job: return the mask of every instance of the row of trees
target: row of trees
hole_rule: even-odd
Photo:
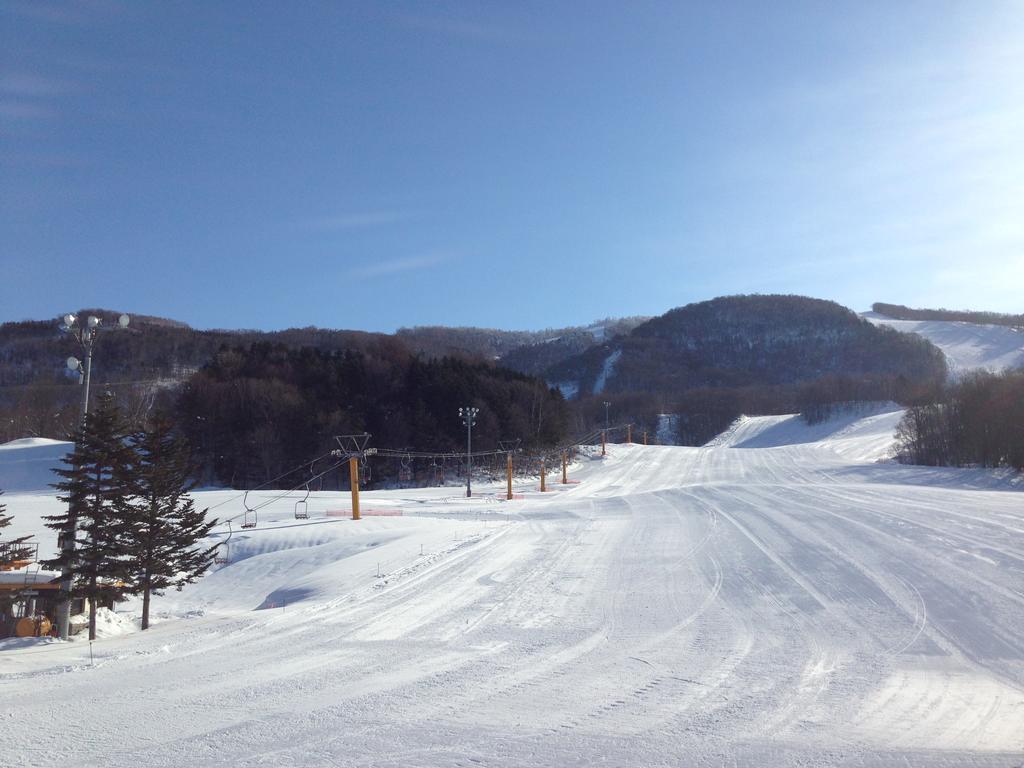
[[[148,628],[151,595],[196,581],[211,565],[215,547],[203,548],[198,545],[217,521],[206,519],[205,511],[197,510],[187,493],[193,488],[189,448],[168,419],[156,417],[144,431],[130,431],[112,396],[105,393],[75,436],[75,448],[65,459],[66,466],[55,471],[63,479],[54,486],[67,506],[63,513],[46,517],[47,525],[60,533],[61,550],[57,557],[43,562],[44,567],[69,574],[72,580],[71,596],[85,598],[89,608],[89,638],[95,639],[98,601],[105,598],[120,599],[130,594],[143,596],[142,629]],[[64,546],[72,536],[74,548]]]
[[[237,487],[254,487],[335,448],[334,435],[370,432],[374,446],[455,453],[465,448],[465,429],[458,415],[458,407],[473,406],[481,408],[473,435],[475,447],[496,447],[499,439],[520,438],[525,448],[560,444],[569,432],[569,408],[560,394],[540,380],[486,363],[447,358],[426,360],[409,355],[381,355],[357,351],[329,352],[312,348],[291,349],[284,346],[263,343],[244,348],[224,348],[184,386],[173,415],[193,447],[202,480]],[[386,481],[397,469],[382,464],[374,478]],[[300,473],[280,479],[285,488],[303,481]],[[327,488],[345,478],[327,477]]]
[[[1024,471],[1024,371],[1012,371],[1000,374],[976,373],[961,379],[934,402],[909,408],[897,431],[898,458],[906,463],[934,466],[962,466],[1009,467]]]
[[[872,305],[873,311],[893,319],[923,321],[945,321],[964,322],[976,324],[1002,325],[1012,327],[1024,327],[1024,315],[964,310],[932,309],[916,309],[901,305],[877,302]]]

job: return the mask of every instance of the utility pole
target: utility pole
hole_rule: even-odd
[[[479,412],[479,408],[466,406],[458,409],[459,414],[467,428],[467,453],[466,494],[467,498],[471,497],[472,451],[472,428],[475,424],[475,418]]]
[[[608,400],[603,402],[605,409],[605,428],[606,432],[610,427],[609,416],[609,409],[611,404]]]
[[[546,469],[545,458],[541,456],[540,463],[540,492],[546,492]]]
[[[84,362],[73,356],[69,357],[66,362],[68,369],[79,372],[82,391],[80,414],[80,431],[85,429],[88,412],[92,361],[94,344],[102,324],[101,318],[89,315],[84,322],[73,314],[69,313],[62,318],[63,322],[60,329],[70,335],[79,343],[84,353]],[[75,500],[68,502],[71,507],[67,525],[61,533],[61,552],[65,559],[65,564],[61,571],[60,588],[62,597],[56,611],[56,620],[59,637],[64,640],[69,638],[71,603],[71,592],[73,588],[73,573],[71,563],[75,549],[77,529],[77,516],[74,509]],[[123,329],[128,327],[131,318],[126,314],[122,314],[118,319],[118,326]]]
[[[567,456],[565,451],[562,451],[561,457],[562,471],[562,484],[568,484],[567,473]]]

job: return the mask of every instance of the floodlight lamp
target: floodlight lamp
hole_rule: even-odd
[[[89,328],[95,328],[100,325],[100,318],[93,316],[89,316],[87,321]]]
[[[66,364],[68,369],[72,371],[75,371],[79,369],[81,365],[80,361],[72,356],[67,358]]]
[[[121,314],[118,319],[118,323],[121,328],[126,328],[129,326],[130,320],[129,316],[126,314]]]
[[[69,328],[75,323],[76,319],[75,315],[69,313],[64,315],[63,319],[64,325]]]

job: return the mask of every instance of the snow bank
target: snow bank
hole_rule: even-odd
[[[7,492],[50,492],[50,485],[58,479],[52,470],[61,463],[64,456],[72,450],[73,443],[42,438],[24,438],[0,444],[0,490]]]
[[[708,443],[705,447],[754,449],[813,444],[830,449],[853,461],[877,461],[892,457],[895,430],[904,412],[898,405],[891,403],[864,403],[817,424],[808,424],[800,414],[749,417],[743,415],[728,429]]]

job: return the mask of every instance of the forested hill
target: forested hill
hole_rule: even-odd
[[[606,392],[648,391],[670,393],[700,387],[792,386],[829,376],[853,377],[859,380],[890,379],[924,383],[942,381],[946,372],[943,354],[927,340],[873,325],[835,302],[789,295],[752,295],[723,297],[678,308],[642,324],[626,336],[594,348],[546,370],[547,378],[585,395]]]
[[[481,451],[496,448],[500,439],[519,438],[524,447],[550,446],[565,439],[570,421],[567,405],[557,390],[549,389],[542,380],[489,364],[450,358],[427,360],[405,353],[327,352],[309,347],[294,349],[262,342],[246,348],[224,349],[187,381],[173,407],[174,418],[190,440],[204,479],[236,487],[251,487],[336,447],[333,435],[371,432],[374,446],[423,451],[457,452],[465,446],[465,430],[457,409],[472,405],[480,409],[472,438]],[[377,473],[396,470],[378,464]]]
[[[103,309],[84,309],[75,314],[82,317],[93,315],[102,318],[104,330],[96,343],[97,365],[94,372],[100,382],[181,381],[210,361],[222,346],[248,345],[261,342],[277,343],[296,348],[307,346],[329,351],[341,350],[408,352],[408,347],[394,336],[367,332],[305,328],[271,332],[248,330],[196,330],[181,322],[149,316],[132,316],[128,329],[120,329],[116,322],[119,312]],[[0,325],[0,386],[23,385],[35,382],[66,382],[64,362],[68,356],[82,354],[73,338],[59,330],[57,319],[40,321],[11,322]]]
[[[431,359],[454,357],[491,361],[524,373],[538,374],[553,363],[631,330],[647,318],[620,318],[597,321],[591,325],[540,331],[510,331],[486,328],[429,326],[400,329],[394,334],[309,327],[267,332],[252,330],[196,330],[177,320],[134,314],[128,329],[118,329],[116,321],[120,313],[109,309],[83,309],[75,314],[100,316],[106,329],[97,345],[102,361],[95,373],[104,382],[181,381],[210,361],[221,346],[243,346],[266,342],[294,348],[311,347],[326,351],[354,351],[397,354],[405,352]],[[56,383],[65,382],[64,360],[81,352],[73,340],[58,329],[58,318],[47,320],[0,323],[0,387],[23,385],[35,382]]]
[[[522,372],[539,374],[550,365],[582,351],[605,340],[625,334],[649,318],[643,317],[601,319],[587,326],[576,326],[538,331],[517,331],[472,327],[421,326],[399,329],[395,335],[415,352],[433,358],[448,356],[475,357],[500,361],[502,365]]]

